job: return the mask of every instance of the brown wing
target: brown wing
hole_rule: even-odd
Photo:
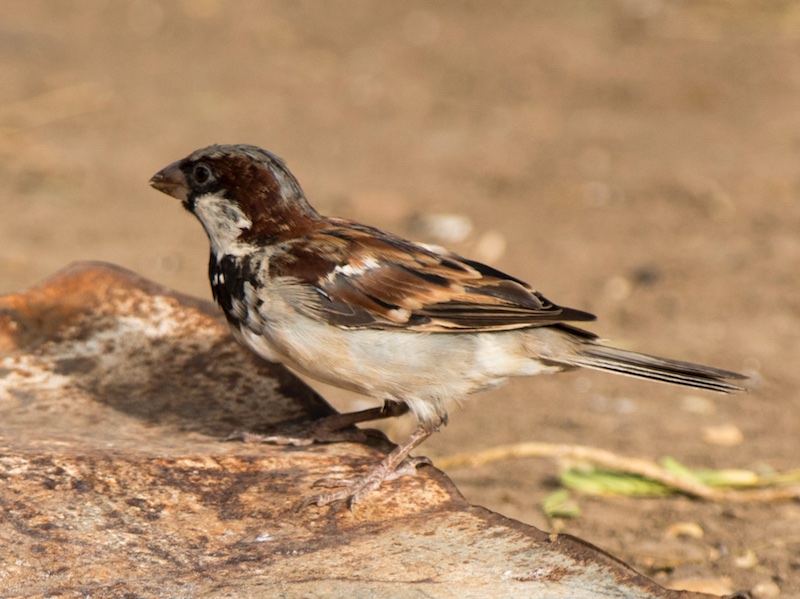
[[[506,330],[545,325],[568,321],[586,321],[595,319],[592,314],[555,305],[525,283],[488,266],[409,241],[366,226],[331,218],[325,226],[302,238],[286,242],[281,252],[273,255],[270,261],[271,275],[291,277],[314,288],[320,298],[303,308],[332,324],[347,328],[406,328],[416,331],[434,332]]]

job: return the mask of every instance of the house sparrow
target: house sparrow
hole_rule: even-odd
[[[701,365],[650,356],[599,344],[597,335],[567,323],[595,320],[592,314],[554,304],[523,281],[484,264],[359,223],[320,215],[309,203],[294,176],[277,156],[258,147],[243,145],[216,145],[198,150],[154,175],[151,186],[182,201],[183,206],[200,220],[210,241],[209,275],[214,298],[221,307],[237,340],[265,359],[281,363],[310,377],[373,397],[397,408],[331,416],[321,428],[332,433],[361,421],[391,416],[410,408],[420,423],[414,433],[360,479],[327,483],[340,488],[305,500],[320,506],[341,500],[354,504],[389,478],[412,471],[421,460],[408,459],[410,452],[447,421],[448,412],[470,394],[500,384],[509,377],[550,373],[582,367],[726,393],[743,391],[740,374]]]

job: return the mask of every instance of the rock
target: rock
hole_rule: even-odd
[[[332,412],[326,402],[281,366],[260,360],[234,343],[214,306],[164,289],[120,268],[87,262],[70,267],[28,292],[0,298],[0,573],[3,596],[90,596],[94,598],[129,596],[274,596],[467,597],[490,596],[677,598],[699,595],[665,590],[607,554],[574,537],[546,533],[468,504],[444,475],[433,467],[421,467],[419,474],[387,483],[355,508],[294,509],[321,476],[359,472],[390,450],[391,445],[381,436],[369,436],[368,442],[286,447],[222,441],[232,430],[279,430],[285,420],[312,420]]]

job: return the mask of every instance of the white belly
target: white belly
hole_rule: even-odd
[[[380,399],[406,403],[422,422],[433,423],[446,415],[448,409],[471,393],[502,383],[509,376],[534,374],[560,370],[532,359],[526,354],[519,331],[476,334],[456,333],[418,333],[370,329],[344,330],[298,315],[291,324],[267,323],[260,335],[245,328],[236,335],[242,343],[266,359],[279,362],[316,379]]]

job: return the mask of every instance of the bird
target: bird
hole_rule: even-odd
[[[210,243],[209,276],[212,292],[238,342],[259,356],[317,380],[379,399],[385,407],[327,417],[315,431],[334,434],[356,423],[394,416],[409,411],[417,418],[416,430],[362,476],[352,479],[322,479],[318,484],[331,490],[307,498],[300,507],[344,502],[351,508],[389,479],[414,472],[427,458],[410,458],[411,452],[448,421],[449,412],[471,394],[497,386],[510,378],[585,368],[724,393],[746,392],[743,375],[727,370],[620,349],[601,342],[597,335],[573,324],[596,320],[592,313],[556,305],[523,280],[440,247],[418,243],[368,225],[320,214],[308,201],[297,180],[277,155],[253,145],[211,145],[165,167],[151,178],[152,187],[176,199],[201,222]]]

